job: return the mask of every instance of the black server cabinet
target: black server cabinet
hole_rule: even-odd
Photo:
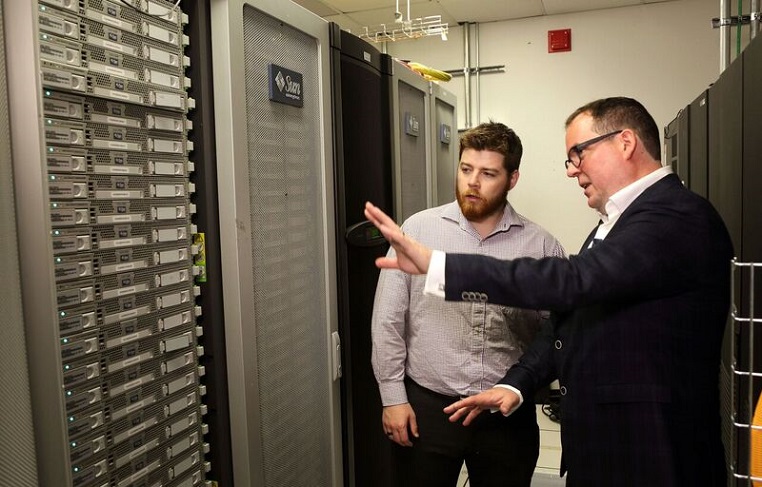
[[[709,92],[705,91],[692,102],[688,107],[689,145],[688,151],[690,159],[689,170],[689,179],[685,181],[691,190],[707,198],[708,192],[708,110]]]
[[[664,140],[666,155],[666,163],[670,165],[675,173],[679,176],[684,185],[688,186],[690,179],[689,129],[690,115],[690,105],[680,111],[677,116],[665,129]]]
[[[747,47],[742,56],[742,125],[738,133],[742,141],[737,178],[740,184],[740,190],[736,195],[737,204],[740,208],[740,237],[736,245],[736,253],[740,262],[762,264],[762,200],[759,189],[762,182],[762,140],[759,135],[759,127],[762,122],[762,94],[759,89],[759,81],[762,76],[762,44],[759,39]],[[736,352],[736,369],[755,374],[750,381],[748,376],[741,376],[736,398],[740,421],[744,422],[753,417],[756,408],[762,407],[758,403],[762,388],[762,329],[758,322],[742,322],[738,334]],[[761,320],[762,312],[759,308],[762,303],[762,268],[741,267],[737,269],[739,282],[735,299],[738,309],[737,316],[745,320]],[[755,447],[747,445],[752,435],[742,430],[737,438],[739,472],[760,476],[761,465],[747,467],[745,463],[750,462],[749,453]]]
[[[728,485],[733,487],[750,486],[749,474],[759,476],[759,465],[755,470],[750,459],[752,448],[749,424],[758,405],[762,384],[762,330],[758,327],[762,315],[762,289],[759,266],[762,260],[762,203],[759,188],[762,183],[762,139],[758,134],[762,116],[762,93],[759,89],[759,81],[762,77],[762,40],[755,39],[721,75],[717,82],[695,99],[664,129],[667,158],[690,189],[708,199],[719,212],[727,226],[733,241],[737,263],[733,264],[733,307],[722,348],[720,382],[722,428],[729,469]],[[687,112],[687,162],[683,162],[682,120]]]
[[[205,329],[198,342],[205,350],[199,361],[207,369],[201,383],[207,388],[206,403],[208,410],[205,421],[209,426],[208,440],[211,446],[209,457],[211,468],[207,478],[215,480],[221,485],[233,485],[233,472],[230,433],[230,419],[228,395],[227,365],[222,294],[218,192],[214,122],[210,7],[208,2],[200,0],[184,0],[183,5],[189,17],[186,32],[194,40],[185,51],[192,63],[186,73],[192,83],[187,93],[196,101],[196,109],[187,116],[195,127],[201,128],[191,132],[189,138],[194,144],[194,161],[196,168],[191,181],[197,186],[194,201],[198,209],[196,216],[199,231],[203,233],[205,276],[198,284],[202,293],[196,303],[203,308],[203,314],[197,318],[197,323]]]
[[[741,255],[741,186],[742,110],[742,100],[743,64],[739,58],[727,68],[710,90],[712,101],[709,106],[708,117],[709,150],[708,167],[708,197],[723,218],[732,238],[736,255]]]
[[[707,163],[707,197],[722,216],[732,238],[736,257],[740,256],[741,220],[741,170],[742,83],[743,77],[742,60],[740,57],[725,70],[718,80],[709,90],[707,137],[708,144]],[[746,436],[738,433],[729,421],[733,411],[740,411],[737,391],[748,387],[748,382],[733,373],[734,361],[739,357],[741,336],[737,334],[733,337],[733,326],[726,328],[721,359],[721,388],[723,401],[728,401],[721,409],[724,435],[726,439],[726,458],[736,457],[739,471],[748,471],[747,456],[740,453],[748,450],[748,444],[744,443]],[[695,135],[695,139],[700,143],[701,133]],[[733,286],[737,289],[739,284],[737,279]]]
[[[393,196],[391,154],[391,58],[355,36],[331,24],[331,51],[335,155],[339,321],[342,355],[342,392],[344,463],[345,484],[351,486],[387,486],[395,484],[390,467],[391,445],[382,433],[380,397],[371,366],[371,346],[370,327],[374,296],[379,270],[373,265],[376,258],[385,255],[388,247],[384,239],[363,216],[364,202],[370,201],[392,215]]]
[[[743,172],[742,224],[743,232],[741,242],[741,248],[743,259],[748,262],[762,262],[762,203],[759,190],[762,179],[762,139],[759,128],[762,123],[762,90],[760,90],[760,82],[762,75],[762,38],[748,46],[744,53],[743,92],[744,96],[743,129]],[[762,299],[757,299],[756,303],[762,303]]]

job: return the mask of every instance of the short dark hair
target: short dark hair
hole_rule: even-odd
[[[661,150],[659,134],[659,130],[654,119],[641,103],[631,98],[623,97],[610,97],[591,102],[579,108],[567,118],[565,125],[567,128],[577,116],[587,113],[593,118],[593,129],[600,134],[608,133],[617,130],[628,128],[634,131],[642,141],[648,153],[657,161],[661,161]]]
[[[489,150],[499,153],[503,156],[503,165],[509,174],[516,170],[518,170],[523,152],[523,148],[520,139],[516,133],[505,125],[497,122],[489,121],[470,129],[463,133],[460,139],[460,147],[459,158],[466,149],[471,149],[479,151]]]

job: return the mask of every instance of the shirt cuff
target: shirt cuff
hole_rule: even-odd
[[[408,400],[405,386],[403,381],[397,381],[393,382],[383,382],[379,383],[379,390],[382,401],[383,407],[406,403],[408,402]]]
[[[519,399],[519,403],[512,409],[504,416],[508,416],[517,410],[523,403],[523,395],[519,390],[512,386],[505,384],[497,384],[493,387],[499,387],[508,389],[512,391],[518,395]],[[499,411],[499,408],[492,408],[489,410],[493,413]]]
[[[424,287],[424,294],[441,298],[445,298],[445,269],[446,253],[440,251],[434,250],[431,257]]]

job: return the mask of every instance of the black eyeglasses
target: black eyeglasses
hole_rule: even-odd
[[[577,168],[582,164],[582,151],[592,145],[605,139],[621,133],[624,130],[617,130],[593,138],[575,145],[571,147],[567,155],[567,159],[565,162],[565,168],[568,168],[570,164]]]

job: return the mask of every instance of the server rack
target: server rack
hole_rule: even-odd
[[[708,107],[708,198],[722,216],[729,231],[735,247],[736,255],[742,256],[741,240],[742,230],[741,226],[742,162],[743,87],[743,63],[741,58],[726,69],[710,90],[712,101]]]
[[[689,149],[689,135],[690,105],[680,111],[675,119],[667,125],[664,131],[665,156],[665,162],[671,165],[672,169],[680,178],[684,185],[688,186],[690,179],[690,167],[689,162],[690,158]]]
[[[742,179],[743,190],[741,196],[741,204],[742,210],[741,225],[743,230],[741,242],[742,258],[748,262],[762,262],[762,225],[758,224],[762,221],[762,205],[760,201],[759,188],[762,181],[762,140],[759,136],[758,128],[762,120],[762,94],[759,89],[759,81],[762,77],[762,39],[756,38],[743,52],[743,101],[742,136],[743,142],[742,165]],[[762,348],[757,348],[757,352],[762,354]],[[762,365],[762,361],[757,361],[758,364]],[[758,298],[756,302],[762,302]]]
[[[433,202],[431,189],[434,184],[434,176],[432,172],[431,141],[431,84],[418,74],[396,62],[393,69],[392,94],[393,130],[394,206],[394,217],[400,223],[413,214],[431,206]]]
[[[688,152],[690,161],[688,165],[689,179],[686,183],[691,190],[704,197],[708,197],[708,145],[709,141],[708,130],[708,105],[710,98],[710,94],[708,90],[699,95],[688,107],[689,118],[688,122],[689,130],[689,147]]]
[[[185,74],[192,80],[188,93],[196,102],[196,107],[188,116],[194,127],[200,128],[189,133],[189,138],[194,144],[194,154],[195,172],[189,176],[196,189],[194,201],[197,207],[196,220],[200,233],[196,239],[201,241],[203,250],[196,259],[205,267],[204,277],[196,281],[202,292],[197,302],[205,311],[197,319],[198,325],[203,327],[204,333],[199,340],[205,351],[199,362],[207,370],[202,382],[206,387],[205,403],[207,407],[205,421],[209,427],[207,438],[211,448],[208,458],[212,466],[207,477],[224,486],[233,485],[227,369],[221,275],[219,214],[214,119],[212,71],[210,5],[207,0],[184,0],[181,4],[189,19],[185,31],[192,41],[185,51],[191,62]]]
[[[759,38],[754,40],[734,63],[741,65],[741,123],[738,136],[741,141],[739,164],[729,166],[737,172],[738,193],[734,194],[739,216],[740,238],[735,242],[738,261],[734,267],[736,274],[734,281],[733,320],[734,341],[730,350],[734,353],[731,369],[734,375],[733,404],[733,413],[731,417],[735,426],[733,446],[735,455],[732,469],[737,485],[747,486],[762,483],[762,444],[759,440],[762,426],[758,421],[752,425],[755,412],[762,408],[760,401],[762,390],[762,310],[758,307],[762,300],[762,288],[759,277],[762,266],[762,230],[759,224],[762,215],[759,188],[762,181],[762,144],[758,136],[758,127],[762,120],[762,97],[758,88],[759,80],[762,75],[762,45]],[[751,476],[755,478],[755,482],[750,481]],[[756,449],[756,457],[751,455]],[[753,439],[756,435],[756,446]]]
[[[456,176],[459,154],[459,141],[457,127],[457,97],[437,83],[431,81],[431,106],[430,110],[432,122],[432,127],[430,131],[431,141],[432,169],[431,206],[438,206],[454,201]]]
[[[762,98],[757,87],[762,71],[762,45],[757,38],[746,49],[722,74],[717,82],[688,105],[689,129],[688,186],[711,201],[725,221],[734,244],[736,260],[732,265],[732,308],[722,347],[720,381],[722,430],[729,470],[728,486],[747,487],[762,480],[762,465],[751,463],[752,438],[761,426],[751,424],[755,408],[759,408],[759,399],[762,386],[762,334],[758,326],[762,316],[754,304],[762,301],[762,287],[755,285],[755,269],[758,276],[762,253],[762,232],[759,225],[762,213],[758,188],[762,182],[762,143],[756,133],[762,118]],[[671,125],[680,123],[676,119]]]
[[[339,279],[340,328],[343,367],[342,394],[344,441],[345,484],[353,486],[384,486],[396,484],[391,468],[391,446],[380,425],[382,408],[377,386],[371,366],[371,346],[370,327],[374,296],[379,272],[374,264],[375,258],[385,255],[388,246],[383,238],[363,216],[364,201],[370,201],[390,213],[393,207],[391,151],[391,58],[355,36],[331,23],[331,41],[337,213],[337,260]]]
[[[334,343],[337,333],[335,237],[331,129],[328,23],[294,3],[275,0],[211,0],[213,74],[221,255],[230,413],[233,474],[235,486],[341,485],[342,479],[339,378],[340,365]]]
[[[741,141],[740,137],[741,119],[742,89],[741,64],[737,61],[717,82],[718,87],[708,90],[710,103],[705,105],[706,121],[706,133],[691,134],[695,144],[706,143],[706,197],[711,201],[723,218],[730,233],[734,246],[736,256],[741,256],[740,239],[741,231],[740,210],[740,200],[733,195],[740,194]],[[730,419],[738,406],[737,395],[733,392],[737,387],[737,378],[733,371],[734,363],[740,349],[735,336],[736,331],[731,321],[724,334],[720,376],[722,394],[721,408],[726,449],[726,458],[730,465],[730,458],[737,456],[739,446],[736,431]],[[740,283],[738,274],[734,274],[733,288],[738,289]],[[697,188],[702,189],[701,180]]]
[[[10,21],[0,1],[0,247],[4,250],[0,254],[0,278],[3,283],[2,299],[0,299],[0,370],[0,386],[4,392],[0,397],[0,408],[8,418],[13,418],[14,426],[0,430],[0,477],[10,485],[38,485],[30,386],[22,301],[20,268],[14,195],[14,180],[12,164],[8,93],[6,81],[5,36],[3,21]]]
[[[173,3],[159,0],[113,2],[44,0],[5,3],[5,41],[14,45],[7,56],[14,69],[8,72],[15,186],[21,280],[39,485],[152,485],[189,486],[206,484],[208,445],[205,441],[203,369],[198,362],[204,351],[196,339],[204,333],[195,320],[202,310],[194,303],[197,296],[195,255],[191,173],[193,144],[187,138],[192,126],[186,117],[194,102],[187,96],[185,16]]]
[[[742,153],[743,65],[740,57],[726,70],[709,90],[710,102],[707,107],[707,197],[713,204],[723,218],[731,236],[737,258],[743,255],[741,244],[742,229],[741,222],[741,186]],[[735,362],[744,348],[736,335],[737,331],[734,326],[729,326],[726,332],[724,341],[722,378],[726,381],[727,414],[733,415],[733,410],[746,415],[737,408],[743,404],[738,402],[737,390],[748,386],[744,379],[735,374],[734,370],[737,366]],[[742,437],[738,436],[730,419],[726,415],[725,419],[726,443],[730,455],[741,460],[741,464],[737,467],[742,470],[749,469],[740,451],[748,451],[748,445],[744,445]],[[735,274],[734,290],[741,286],[738,274]]]

